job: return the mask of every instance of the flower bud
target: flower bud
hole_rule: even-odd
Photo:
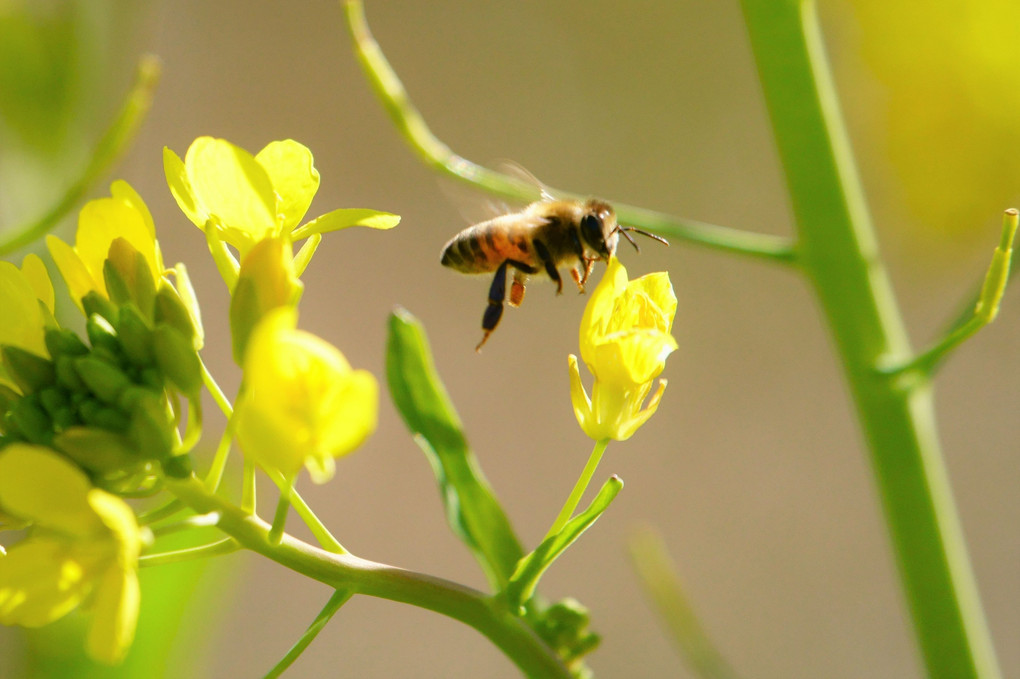
[[[81,339],[72,330],[61,328],[48,328],[45,333],[45,345],[51,356],[54,360],[61,356],[80,356],[88,353],[89,349]]]
[[[7,372],[24,394],[31,393],[56,383],[56,377],[54,363],[40,356],[15,346],[5,345],[2,349],[3,362]]]
[[[51,420],[34,395],[29,395],[21,398],[13,404],[7,414],[8,418],[7,423],[14,426],[10,434],[20,434],[27,441],[44,445],[48,445],[52,439],[52,425]]]
[[[72,392],[84,392],[88,389],[80,377],[75,366],[75,358],[69,355],[60,355],[55,360],[55,370],[57,382],[60,386]]]
[[[152,334],[152,344],[157,364],[161,372],[183,393],[189,396],[197,396],[202,387],[202,370],[200,361],[191,341],[170,325],[162,324],[157,325]]]
[[[141,456],[147,459],[165,460],[170,456],[173,450],[175,439],[175,432],[164,407],[155,395],[138,398],[131,411],[131,420],[126,433]]]
[[[62,452],[84,469],[99,473],[128,471],[139,466],[142,462],[128,438],[121,434],[91,427],[78,426],[69,428],[53,437],[53,446]]]
[[[117,308],[113,303],[99,292],[92,290],[85,294],[81,299],[83,310],[87,318],[94,316],[98,316],[103,318],[110,322],[117,319]]]
[[[202,342],[190,311],[180,295],[172,285],[164,281],[160,286],[156,294],[154,314],[155,324],[164,323],[174,328],[191,343],[195,350],[201,348]]]
[[[75,359],[75,366],[79,376],[93,394],[104,403],[112,405],[117,403],[118,396],[130,383],[129,378],[119,369],[102,360],[89,356]]]
[[[111,243],[107,258],[103,265],[104,280],[110,300],[120,306],[132,301],[147,317],[151,312],[156,292],[156,288],[153,274],[145,257],[124,238],[115,238]]]
[[[152,332],[135,305],[129,303],[121,307],[116,330],[120,345],[126,357],[133,365],[141,367],[151,366],[155,361],[155,357],[152,344]]]
[[[120,344],[113,326],[106,317],[96,314],[90,314],[86,322],[86,332],[92,346],[93,353],[101,352],[115,361],[122,352]],[[116,312],[112,317],[116,319]]]

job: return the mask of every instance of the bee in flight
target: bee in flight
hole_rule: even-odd
[[[569,265],[571,275],[581,294],[596,261],[608,261],[615,253],[621,233],[637,250],[637,245],[628,232],[636,232],[669,245],[665,239],[632,227],[618,225],[614,209],[607,203],[597,199],[582,200],[543,200],[532,203],[520,211],[502,215],[474,225],[458,233],[442,249],[441,264],[467,274],[495,273],[488,295],[488,304],[482,319],[483,337],[475,349],[479,351],[499,322],[503,312],[508,268],[513,270],[509,304],[516,308],[523,301],[527,276],[544,272],[557,284],[557,294],[562,293],[563,282],[558,269]]]

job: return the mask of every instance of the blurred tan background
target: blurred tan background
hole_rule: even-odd
[[[598,475],[619,474],[628,484],[612,508],[543,579],[548,597],[574,596],[589,607],[604,644],[589,659],[598,677],[689,677],[642,596],[625,554],[627,538],[640,523],[661,529],[708,632],[741,675],[750,678],[906,678],[922,676],[869,468],[832,348],[809,288],[789,270],[677,243],[620,253],[632,276],[668,269],[680,302],[674,331],[681,348],[666,365],[670,384],[658,414],[630,442],[611,445]],[[426,323],[438,365],[486,473],[527,545],[541,539],[583,466],[591,446],[574,421],[569,400],[565,355],[577,351],[577,329],[585,300],[537,281],[521,309],[510,310],[480,356],[474,353],[489,280],[459,276],[438,265],[439,247],[465,224],[430,172],[411,155],[370,93],[355,62],[337,2],[183,1],[143,7],[122,3],[142,27],[124,47],[131,57],[144,49],[162,57],[164,73],[150,118],[116,176],[129,180],[149,202],[168,261],[186,261],[202,302],[207,330],[206,359],[229,391],[238,384],[226,334],[226,293],[197,230],[179,213],[164,183],[160,152],[164,144],[182,154],[196,135],[221,136],[254,152],[271,140],[291,137],[312,148],[323,183],[310,215],[341,207],[370,207],[402,214],[402,225],[389,233],[351,231],[327,236],[306,275],[300,324],[337,344],[354,365],[383,376],[384,323],[392,306],[403,305]],[[521,3],[370,0],[365,8],[376,37],[435,132],[458,152],[479,162],[511,157],[551,185],[711,222],[782,235],[792,232],[788,207],[738,3],[551,0]],[[995,157],[968,160],[970,134],[990,128],[977,114],[964,112],[953,136],[927,128],[924,167],[982,168],[992,179],[939,213],[952,187],[931,182],[931,202],[894,161],[920,157],[890,143],[898,66],[880,71],[881,46],[904,35],[840,1],[822,4],[842,96],[884,251],[916,344],[925,344],[979,279],[998,236],[1000,210],[1020,201],[1014,136],[997,142]],[[982,596],[1005,676],[1020,677],[1020,548],[1016,419],[1020,396],[1020,296],[1009,291],[999,321],[965,345],[943,371],[936,390],[941,436]],[[383,393],[379,429],[365,447],[342,462],[332,484],[300,489],[343,543],[358,555],[483,587],[477,564],[446,528],[432,474]],[[287,676],[516,678],[514,666],[474,631],[448,619],[384,601],[358,597],[345,606]],[[221,611],[188,613],[192,625],[219,620],[208,633],[208,656],[177,648],[166,676],[259,677],[285,653],[329,596],[325,588],[262,560],[236,555]],[[110,66],[115,99],[129,80],[130,65]],[[933,112],[952,105],[927,98]],[[942,29],[963,20],[946,16]]]

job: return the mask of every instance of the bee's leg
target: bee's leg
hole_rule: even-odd
[[[562,294],[562,280],[557,270],[550,253],[544,243],[536,239],[533,243],[536,253],[543,264],[546,271],[550,278],[557,283],[557,294]]]
[[[586,283],[594,267],[596,261],[599,261],[595,258],[584,258],[583,260],[585,264],[585,270],[583,275],[581,279],[582,284]]]
[[[525,292],[526,274],[518,269],[514,271],[512,281],[508,303],[513,307],[518,307],[522,303]]]
[[[482,326],[484,333],[483,338],[476,347],[476,352],[479,351],[498,324],[502,315],[506,288],[506,272],[509,261],[504,261],[498,268],[491,285],[488,297],[488,305],[483,316]]]
[[[586,275],[582,275],[581,271],[575,265],[570,271],[571,275],[581,294],[585,293],[584,280],[585,282]]]

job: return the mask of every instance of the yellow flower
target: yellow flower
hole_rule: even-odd
[[[164,264],[155,233],[154,223],[146,205],[130,185],[123,181],[115,181],[111,187],[111,197],[94,200],[87,203],[80,212],[75,246],[71,247],[55,236],[47,236],[47,244],[54,261],[66,283],[75,303],[82,309],[81,298],[91,291],[96,291],[108,297],[103,268],[115,240],[122,239],[143,257],[152,275],[153,282],[159,282],[164,273]]]
[[[57,620],[88,599],[93,613],[87,644],[89,654],[101,662],[114,663],[122,658],[133,638],[139,607],[139,588],[136,569],[141,540],[133,512],[121,499],[91,486],[85,474],[57,453],[41,446],[13,443],[0,452],[0,507],[5,514],[33,525],[28,537],[8,549],[6,556],[0,556],[0,624],[38,627]]]
[[[594,440],[612,439],[625,441],[656,411],[666,385],[666,380],[660,380],[658,388],[646,406],[643,405],[655,378],[662,372],[667,356],[678,347],[670,333],[677,302],[667,273],[654,273],[629,282],[624,268],[614,257],[587,305],[581,322],[580,339],[581,356],[595,378],[590,400],[581,381],[576,356],[570,355],[568,360],[573,408],[582,429]]]
[[[244,392],[237,407],[237,434],[243,450],[264,468],[278,471],[291,481],[304,465],[317,484],[332,478],[335,469],[334,458],[347,454],[359,446],[375,430],[378,405],[378,388],[375,378],[365,370],[353,370],[338,349],[312,334],[296,329],[297,313],[292,307],[282,307],[267,314],[255,328],[247,344],[243,368]]]
[[[862,121],[861,146],[875,156],[867,165],[882,168],[891,163],[898,183],[886,174],[876,175],[873,185],[879,198],[904,201],[921,228],[959,234],[978,234],[977,225],[995,223],[1004,206],[1016,203],[1020,156],[1015,152],[1020,142],[1020,72],[1016,52],[1016,28],[1020,23],[1020,4],[1012,0],[990,0],[972,3],[926,3],[922,10],[912,3],[871,0],[853,0],[849,4],[856,20],[833,23],[837,31],[845,25],[858,45],[859,56],[844,49],[848,77],[862,60],[870,72],[862,82],[874,89],[876,80],[882,88],[879,92],[851,93],[845,101],[849,116]],[[959,258],[962,240],[955,239],[950,254]],[[903,222],[900,212],[887,221]]]
[[[183,161],[169,148],[164,148],[164,169],[169,187],[180,208],[193,223],[205,232],[210,222],[216,229],[218,238],[235,247],[242,259],[256,243],[266,238],[286,236],[295,240],[316,234],[356,225],[390,229],[400,220],[396,216],[369,210],[335,210],[297,228],[306,213],[319,186],[319,175],[313,164],[313,156],[308,148],[293,140],[273,141],[255,155],[222,139],[201,136],[191,144]]]
[[[185,215],[202,230],[211,219],[221,231],[223,240],[238,249],[242,256],[256,243],[262,239],[288,233],[296,227],[307,211],[319,185],[319,175],[313,164],[312,154],[306,147],[292,140],[272,142],[254,156],[225,140],[201,136],[190,145],[183,162],[170,148],[164,148],[164,169],[170,189]]]
[[[38,256],[31,254],[25,258],[21,269],[8,262],[0,262],[0,318],[4,319],[0,326],[0,345],[16,346],[41,356],[49,356],[43,340],[47,318],[52,315],[54,303],[54,292],[44,265]]]

